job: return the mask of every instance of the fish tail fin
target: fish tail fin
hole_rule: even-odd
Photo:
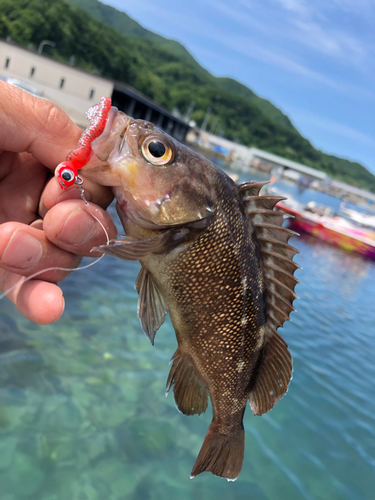
[[[196,461],[191,474],[191,478],[205,471],[209,471],[215,475],[225,478],[229,481],[235,481],[239,475],[242,467],[244,452],[244,430],[242,425],[232,434],[221,434],[215,430],[214,422],[212,422],[206,436],[203,444]]]

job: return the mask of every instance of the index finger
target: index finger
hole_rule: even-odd
[[[60,162],[64,161],[68,152],[76,148],[79,139],[82,131],[68,116],[61,108],[49,101],[34,96],[5,82],[0,81],[0,114],[2,122],[2,132],[0,136],[0,149],[15,152],[22,152],[26,151],[48,168],[55,169]]]

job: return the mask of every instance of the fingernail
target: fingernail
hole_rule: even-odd
[[[76,208],[70,215],[65,222],[61,231],[58,237],[59,240],[72,245],[78,246],[87,243],[95,235],[97,228],[95,220],[86,212],[80,208]]]
[[[43,253],[43,248],[41,243],[35,238],[26,232],[18,229],[12,236],[4,252],[3,251],[2,261],[5,265],[19,268],[25,270],[30,269],[37,265],[41,258]]]
[[[43,221],[42,219],[38,219],[36,220],[30,224],[30,226],[36,228],[34,229],[43,230]]]

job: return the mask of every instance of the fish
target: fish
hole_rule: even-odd
[[[172,388],[177,409],[185,415],[203,414],[211,401],[213,414],[212,421],[191,473],[192,478],[206,470],[232,482],[240,475],[244,456],[244,414],[248,401],[253,415],[261,415],[270,410],[286,393],[292,376],[292,358],[286,342],[277,331],[290,317],[296,295],[294,289],[298,282],[293,273],[300,267],[292,260],[298,251],[287,242],[295,233],[282,225],[287,216],[274,207],[284,198],[259,193],[266,182],[249,181],[238,185],[218,166],[147,121],[132,118],[112,107],[104,132],[90,144],[95,155],[81,171],[85,177],[112,188],[117,204],[117,209],[125,234],[95,249],[124,260],[140,260],[141,268],[135,286],[138,292],[138,314],[143,329],[153,345],[156,333],[169,313],[179,346],[172,358],[166,389],[167,394]]]

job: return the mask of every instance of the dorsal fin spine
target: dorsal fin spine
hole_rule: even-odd
[[[295,267],[295,269],[302,269],[301,266],[292,260],[288,258],[274,252],[270,251],[265,248],[262,249],[263,253],[269,255],[274,258],[279,259],[288,264],[293,264]]]
[[[300,283],[298,279],[294,277],[294,275],[288,271],[287,271],[276,265],[271,263],[267,263],[267,268],[281,273],[285,275],[290,279],[294,281],[296,285],[297,284]],[[288,262],[292,262],[294,261],[290,261]]]
[[[295,311],[295,310],[292,304],[278,293],[277,291],[273,290],[271,290],[270,293],[288,307],[289,310],[290,308],[290,312]]]
[[[262,215],[272,215],[280,217],[283,217],[283,220],[287,220],[285,219],[288,218],[288,214],[283,214],[280,212],[274,210],[268,209],[251,209],[253,210],[248,210],[247,213],[249,215],[261,214]]]
[[[276,244],[284,246],[286,248],[290,249],[294,254],[295,255],[301,253],[297,249],[288,243],[285,243],[276,239],[272,238],[268,238],[260,235],[259,237],[258,235],[258,239],[263,241],[266,243],[268,242],[272,244]]]
[[[249,192],[249,194],[254,195],[258,195],[262,187],[270,183],[269,182],[269,181],[262,182],[252,181],[242,183],[239,187],[240,192],[244,193]]]
[[[256,227],[261,228],[266,228],[274,230],[278,230],[286,233],[290,235],[290,237],[295,236],[299,236],[299,233],[296,232],[290,229],[284,227],[265,223],[267,224],[256,224]]]
[[[285,201],[287,198],[283,197],[273,196],[264,196],[258,195],[260,196],[247,196],[243,197],[243,201],[247,203],[249,202],[253,202],[259,205],[265,205],[274,207],[277,203],[281,201]]]
[[[277,279],[273,277],[268,275],[267,278],[267,279],[281,287],[288,293],[294,298],[292,300],[299,298],[292,289]]]

